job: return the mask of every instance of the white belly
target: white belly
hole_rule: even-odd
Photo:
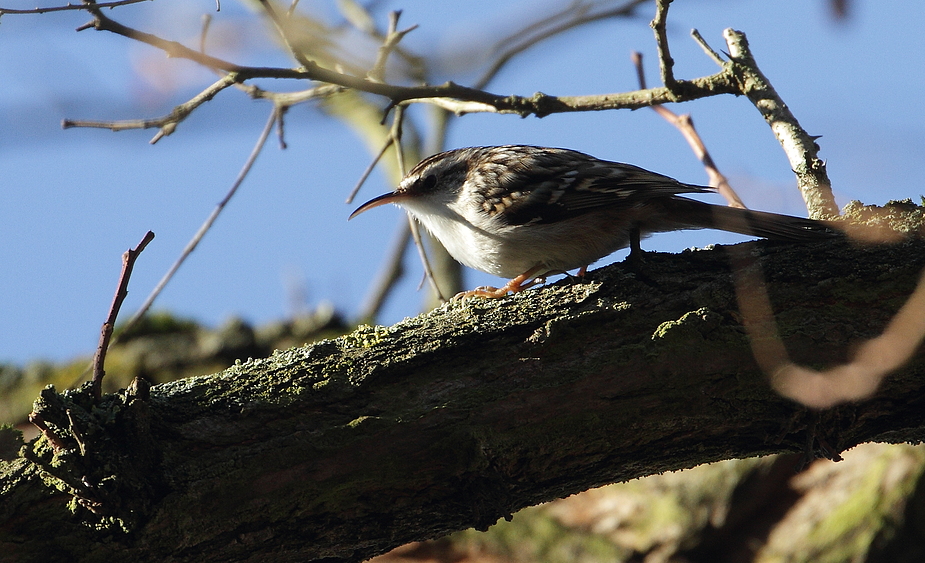
[[[568,271],[586,266],[619,249],[627,246],[629,240],[615,237],[610,229],[603,230],[592,225],[576,234],[574,228],[567,231],[559,224],[536,224],[528,226],[503,227],[502,236],[495,236],[462,220],[458,215],[420,215],[409,209],[414,216],[438,239],[456,260],[469,267],[504,278],[514,278],[534,268],[538,268],[537,275],[550,271]]]

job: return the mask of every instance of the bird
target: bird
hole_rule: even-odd
[[[348,219],[389,202],[405,209],[439,241],[454,259],[468,267],[511,280],[502,287],[482,287],[458,294],[456,298],[473,296],[495,298],[515,293],[544,282],[547,276],[580,268],[582,275],[587,266],[616,251],[629,246],[637,253],[639,237],[659,232],[707,228],[791,242],[819,240],[836,234],[822,221],[711,204],[678,195],[716,192],[715,188],[687,183],[629,164],[602,160],[576,150],[525,145],[458,147],[423,159],[406,174],[394,191],[376,197],[359,206]]]

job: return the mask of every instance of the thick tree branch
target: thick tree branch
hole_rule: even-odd
[[[814,414],[776,395],[755,364],[738,313],[725,249],[646,255],[647,285],[619,264],[591,273],[587,283],[566,282],[495,301],[458,301],[393,327],[363,327],[351,335],[241,364],[221,373],[107,396],[95,408],[86,389],[61,395],[46,390],[36,406],[58,448],[43,437],[23,449],[25,457],[0,465],[0,549],[18,561],[38,561],[45,557],[148,561],[239,561],[271,558],[278,561],[359,561],[400,544],[472,526],[483,529],[517,509],[607,483],[723,459],[796,451],[818,442],[840,451],[861,442],[921,440],[925,432],[925,354],[919,350],[910,364],[891,375],[873,399]],[[844,362],[856,340],[878,335],[910,294],[925,262],[925,244],[920,239],[893,246],[859,247],[840,241],[801,245],[755,243],[751,253],[764,270],[782,342],[793,361],[822,366]],[[809,418],[815,420],[814,433],[806,435]]]

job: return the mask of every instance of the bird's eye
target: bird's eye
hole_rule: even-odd
[[[435,174],[430,174],[421,180],[421,189],[424,191],[430,191],[436,186],[437,182],[437,178]]]

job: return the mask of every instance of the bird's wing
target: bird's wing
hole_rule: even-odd
[[[565,149],[545,149],[541,151],[526,152],[519,161],[506,160],[503,172],[495,175],[497,190],[486,195],[483,207],[488,213],[508,225],[548,223],[580,215],[598,208],[630,207],[653,198],[668,197],[681,193],[712,192],[712,188],[681,183],[673,179],[632,165],[603,161],[582,153]]]

